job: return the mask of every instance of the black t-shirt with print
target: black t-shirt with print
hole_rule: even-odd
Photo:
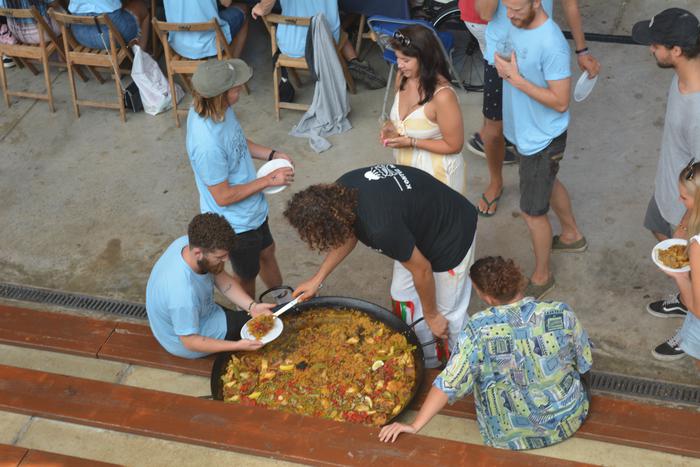
[[[338,179],[338,184],[358,189],[357,219],[354,226],[356,236],[361,242],[391,258],[403,262],[409,259],[415,246],[430,262],[434,272],[448,271],[458,265],[471,247],[477,224],[477,210],[466,198],[426,172],[412,167],[390,164],[383,164],[352,170]]]

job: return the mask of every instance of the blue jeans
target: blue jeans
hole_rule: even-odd
[[[235,36],[240,30],[243,26],[245,21],[245,16],[243,12],[238,8],[234,6],[227,7],[229,8],[221,9],[218,13],[220,18],[228,23],[232,40]]]
[[[107,27],[101,25],[102,32],[104,36],[104,45],[97,26],[73,25],[71,29],[73,35],[80,44],[86,47],[97,49],[105,49],[105,43],[109,48],[109,31]],[[140,33],[140,28],[136,18],[132,13],[124,9],[119,9],[107,14],[107,15],[121,35],[126,43],[138,37]],[[101,14],[88,14],[85,16],[98,16]]]

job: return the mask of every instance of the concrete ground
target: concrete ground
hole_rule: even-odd
[[[141,301],[152,264],[172,240],[185,233],[187,223],[198,211],[198,196],[184,146],[185,130],[175,128],[172,112],[153,117],[142,113],[129,115],[125,125],[114,111],[84,108],[79,120],[72,112],[66,74],[58,71],[53,78],[57,112],[51,115],[45,103],[22,99],[0,112],[0,281]],[[603,67],[596,89],[584,103],[573,103],[569,142],[560,175],[571,194],[577,219],[591,246],[587,253],[553,256],[557,286],[549,298],[567,301],[577,313],[595,344],[595,369],[697,385],[700,379],[690,358],[674,363],[659,363],[652,358],[649,351],[674,333],[681,320],[652,318],[644,305],[673,291],[673,283],[653,265],[649,255],[655,240],[640,226],[652,191],[671,71],[658,69],[644,46],[589,43]],[[313,183],[331,181],[352,168],[391,160],[391,153],[379,145],[377,137],[383,90],[367,91],[360,84],[358,94],[351,96],[353,130],[331,138],[334,147],[322,154],[312,152],[307,142],[287,135],[302,113],[283,110],[281,122],[274,120],[269,42],[259,25],[254,25],[244,58],[255,68],[250,95],[242,97],[235,109],[249,139],[290,153],[296,161],[296,184],[280,194],[269,196],[271,223],[286,284],[295,285],[314,273],[323,257],[308,251],[280,214],[291,194]],[[505,167],[506,187],[496,217],[480,220],[477,247],[478,256],[497,254],[515,258],[528,273],[534,265],[527,228],[518,215],[518,168]],[[327,281],[323,294],[359,297],[388,307],[391,261],[360,246]],[[586,32],[629,35],[632,24],[673,4],[700,13],[700,0],[607,2],[603,0],[581,0]],[[469,198],[475,203],[487,181],[485,161],[464,151],[469,173]],[[479,128],[481,120],[481,94],[460,94],[467,135]],[[8,72],[11,87],[39,90],[44,80],[16,68]],[[93,81],[78,84],[79,96],[114,99],[113,84],[100,85]],[[308,84],[299,94],[299,101],[310,101],[312,86]],[[378,68],[384,66],[374,50],[368,58]],[[474,298],[469,311],[477,311],[482,305]]]

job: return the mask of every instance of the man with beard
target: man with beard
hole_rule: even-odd
[[[648,206],[643,225],[660,241],[670,237],[687,238],[688,213],[679,198],[678,176],[683,168],[694,161],[700,161],[700,25],[697,17],[688,11],[678,8],[670,8],[659,13],[650,20],[638,22],[634,25],[632,37],[638,43],[648,45],[660,68],[673,68],[675,72],[670,86],[654,192]],[[680,294],[672,294],[669,298],[650,303],[646,308],[649,313],[658,317],[686,317],[687,307],[681,302]],[[652,353],[655,358],[666,361],[682,358],[686,355],[681,348],[679,339],[677,334],[655,348]]]
[[[554,287],[555,280],[550,270],[550,251],[583,252],[587,247],[586,239],[579,230],[574,217],[568,192],[557,178],[560,163],[565,151],[568,125],[571,79],[569,47],[560,29],[543,9],[541,0],[503,0],[507,15],[513,26],[509,32],[510,51],[504,52],[500,46],[493,60],[500,77],[504,80],[503,97],[503,112],[504,134],[509,141],[513,142],[519,154],[520,200],[521,213],[530,231],[535,257],[535,268],[524,295],[540,298]],[[561,234],[553,237],[551,224],[547,216],[550,204],[561,226]]]
[[[269,314],[272,304],[256,303],[224,269],[224,265],[229,256],[229,249],[235,242],[235,232],[223,216],[212,213],[204,213],[194,217],[188,228],[188,235],[180,237],[171,244],[155,264],[148,281],[146,295],[146,306],[150,327],[158,342],[171,354],[185,358],[198,358],[213,353],[227,351],[253,351],[262,347],[262,342],[240,338],[240,330],[248,319],[263,314]],[[248,312],[227,310],[214,302],[214,286],[231,301]]]

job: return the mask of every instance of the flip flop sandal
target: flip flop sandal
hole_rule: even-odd
[[[572,252],[577,253],[586,251],[588,246],[586,238],[584,237],[572,243],[566,243],[562,242],[559,235],[554,235],[552,241],[552,251],[567,252]]]
[[[482,211],[477,207],[478,212],[479,216],[486,217],[492,217],[497,211],[497,205],[493,212],[489,212],[492,205],[498,203],[501,198],[503,194],[503,189],[501,189],[499,195],[490,201],[486,198],[484,193],[482,193],[481,198],[486,204],[486,211]]]

